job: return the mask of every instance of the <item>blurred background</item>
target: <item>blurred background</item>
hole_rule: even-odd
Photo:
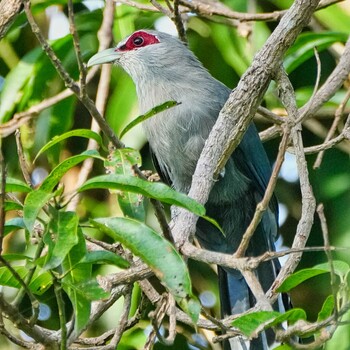
[[[38,44],[27,23],[25,15],[21,12],[5,37],[0,42],[0,119],[2,124],[10,120],[14,113],[23,111],[47,98],[55,95],[64,89],[64,85]],[[278,22],[244,22],[229,26],[229,21],[219,17],[201,18],[189,12],[185,17],[189,45],[211,74],[231,88],[235,87],[240,77],[248,67],[254,55],[265,42]],[[321,85],[336,66],[350,32],[350,1],[345,1],[316,12],[312,21],[286,56],[285,66],[295,89],[299,108],[311,98],[316,81],[317,65],[313,50],[317,46],[321,62]],[[39,149],[53,137],[71,129],[90,128],[91,117],[75,97],[71,96],[42,111],[39,116],[21,128],[24,151],[32,167],[33,181],[39,183],[53,167],[68,156],[82,152],[86,147],[86,140],[75,138],[56,146],[32,164],[34,158]],[[324,204],[331,245],[350,248],[350,142],[344,142],[325,152],[321,166],[315,170],[313,166],[317,155],[307,155],[311,182],[317,202]],[[68,23],[66,1],[32,1],[32,10],[36,19],[69,73],[77,80],[79,75]],[[301,210],[301,198],[297,170],[293,154],[287,153],[277,186],[276,192],[280,205],[280,238],[278,242],[278,249],[284,249],[292,244]],[[112,71],[111,87],[105,117],[117,134],[138,114],[135,88],[130,78],[116,66]],[[115,43],[139,28],[154,28],[176,35],[176,29],[170,20],[157,12],[144,11],[117,2],[113,32]],[[76,22],[85,63],[98,50],[97,33],[101,25],[104,1],[75,1]],[[330,275],[322,275],[302,284],[291,293],[293,305],[305,309],[309,320],[315,320],[324,300],[331,292]],[[314,117],[305,123],[303,131],[303,140],[306,147],[322,143],[333,121],[336,111],[346,94],[348,85],[340,89],[332,99],[324,105]],[[207,265],[189,261],[194,288],[204,306],[213,314],[219,315],[219,306],[215,270]],[[120,211],[115,200],[104,191],[94,191],[83,197],[78,209],[81,218],[114,215]],[[289,8],[293,1],[286,0],[269,0],[261,1],[237,0],[223,2],[235,11],[246,12],[272,12]],[[175,345],[169,348],[157,342],[155,349],[207,349],[216,347],[208,343],[204,334],[194,334],[192,329],[181,325],[183,334],[178,336]],[[126,332],[118,349],[141,349],[149,331],[148,321],[145,317],[137,326]],[[124,136],[122,140],[126,145],[140,150],[143,157],[142,169],[153,169],[141,125],[137,126]],[[2,140],[2,144],[8,175],[21,179],[14,135]],[[46,327],[54,328],[58,326],[55,305],[52,301],[52,292],[48,291],[42,297],[41,320]],[[88,333],[95,337],[113,324],[117,324],[121,305],[118,301]],[[7,236],[5,250],[9,252],[30,254],[31,248],[27,247],[23,232],[17,231]],[[350,327],[344,324],[337,332],[332,340],[327,344],[326,349],[350,349]],[[280,116],[284,112],[272,81],[262,105]],[[327,261],[323,251],[304,253],[299,269]],[[315,215],[315,222],[307,246],[318,247],[324,244],[319,219]],[[273,165],[280,139],[276,138],[263,143]],[[255,123],[261,131],[271,126],[270,121],[258,116]],[[350,262],[349,249],[334,253],[334,258]],[[87,86],[91,97],[95,95],[98,79],[97,75]],[[0,335],[0,347],[5,350],[17,348]],[[345,108],[340,124],[340,130],[350,110],[349,102]],[[109,273],[112,268],[103,267],[95,270],[95,275]],[[157,224],[150,209],[148,223],[157,228]],[[101,164],[96,164],[94,170],[96,175],[104,171]],[[69,186],[70,176],[75,177],[77,172],[71,171],[65,180],[65,185]],[[139,292],[136,286],[134,302],[136,308]],[[137,4],[149,4],[145,1]]]

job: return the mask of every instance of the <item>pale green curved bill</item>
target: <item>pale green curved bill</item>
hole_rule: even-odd
[[[90,58],[90,59],[87,64],[88,67],[95,65],[106,63],[110,63],[113,62],[118,59],[120,55],[119,53],[115,51],[115,48],[112,48],[99,52]]]

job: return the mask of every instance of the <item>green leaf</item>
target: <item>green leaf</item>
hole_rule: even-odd
[[[103,159],[96,150],[89,150],[84,152],[79,155],[73,156],[63,161],[53,169],[51,173],[44,180],[39,188],[41,190],[47,192],[51,192],[58,183],[63,176],[72,168],[86,159],[90,158]]]
[[[237,328],[244,334],[249,337],[260,327],[267,324],[267,322],[275,319],[282,314],[278,312],[274,311],[260,311],[256,312],[253,312],[242,316],[236,319],[232,322],[232,326]]]
[[[136,255],[140,257],[152,270],[160,280],[175,297],[184,298],[192,294],[190,277],[186,265],[181,257],[174,247],[164,238],[159,235],[149,227],[144,224],[132,219],[122,218],[102,218],[91,221],[93,225],[117,241],[122,243]]]
[[[79,189],[79,192],[91,189],[101,188],[108,189],[114,189],[139,193],[151,198],[154,198],[163,202],[185,208],[197,215],[204,216],[205,212],[204,206],[182,193],[177,192],[166,185],[162,183],[157,183],[146,181],[136,177],[110,174],[96,177],[89,180]]]
[[[23,210],[23,206],[21,204],[14,201],[5,201],[4,208],[5,212],[11,211],[14,210],[19,211]]]
[[[32,191],[32,188],[22,181],[19,180],[11,177],[6,177],[5,191],[8,192],[16,192],[27,193]]]
[[[281,285],[277,290],[279,292],[287,292],[306,280],[307,280],[318,275],[327,273],[331,272],[331,268],[328,262],[326,263],[319,264],[311,268],[304,269],[297,272],[288,277]],[[342,261],[336,260],[332,262],[335,274],[339,275],[343,279],[349,272],[350,268],[348,264]]]
[[[177,301],[182,309],[190,316],[193,323],[196,324],[199,318],[199,316],[201,309],[201,305],[198,300],[194,297],[190,298],[183,298]]]
[[[30,80],[34,75],[35,67],[37,63],[38,58],[43,54],[41,48],[36,48],[25,55],[15,68],[11,70],[9,74],[6,76],[5,83],[2,89],[0,97],[1,101],[0,108],[0,124],[8,121],[16,106],[23,97],[23,88]]]
[[[134,171],[132,167],[135,165],[140,166],[142,164],[141,160],[141,156],[139,151],[131,148],[122,148],[120,149],[116,149],[112,151],[109,155],[108,160],[106,160],[104,164],[109,173],[123,175],[134,175]]]
[[[91,305],[91,301],[81,295],[78,291],[76,286],[85,283],[91,279],[92,266],[88,264],[78,264],[87,253],[85,240],[81,229],[78,227],[77,231],[78,243],[74,245],[62,263],[63,272],[65,276],[62,280],[62,285],[68,296],[73,306],[75,319],[75,329],[78,331],[84,328],[88,321],[90,316]]]
[[[50,227],[51,229],[47,233],[48,239],[52,239],[54,244],[49,245],[49,252],[48,257],[43,268],[47,270],[55,268],[60,265],[67,255],[71,250],[78,242],[78,226],[79,220],[77,214],[74,212],[65,212],[59,211],[57,217],[52,220]],[[52,250],[50,249],[52,246]]]
[[[288,73],[290,73],[308,59],[314,56],[314,48],[317,48],[318,52],[322,51],[330,46],[336,42],[346,42],[347,38],[347,33],[326,32],[318,33],[311,32],[307,32],[300,35],[295,42],[295,44],[287,51],[286,56],[284,61],[284,65]]]
[[[26,226],[25,226],[23,218],[17,217],[6,221],[6,222],[4,226],[4,234],[6,235],[13,231],[21,229],[25,229]]]
[[[130,266],[129,262],[120,256],[116,254],[109,251],[106,251],[102,250],[100,251],[93,251],[87,252],[83,259],[78,263],[83,264],[87,264],[85,263],[94,264],[108,264],[115,265],[121,268],[126,268]]]
[[[135,176],[133,166],[137,164],[139,167],[141,164],[141,158],[140,153],[136,150],[128,148],[118,149],[111,152],[108,158],[105,162],[105,167],[110,174],[127,175],[131,176]],[[124,216],[129,217],[136,219],[140,221],[145,221],[145,213],[143,197],[137,193],[126,191],[110,191],[117,193],[118,202],[122,211],[123,211]]]
[[[244,334],[248,337],[252,336],[255,331],[260,331],[283,323],[287,321],[292,324],[301,319],[306,320],[306,315],[305,311],[301,309],[295,308],[288,311],[282,314],[282,313],[275,311],[263,311],[253,312],[242,316],[238,318],[232,322],[232,326],[237,328]]]
[[[90,302],[91,301],[99,300],[107,298],[111,295],[107,292],[97,283],[96,279],[90,279],[77,284],[64,283],[65,288],[69,288],[74,291],[78,294],[84,299]]]
[[[286,344],[283,344],[276,347],[272,349],[274,350],[293,350],[293,349],[290,345]]]
[[[125,134],[131,129],[142,122],[150,118],[159,113],[175,106],[179,105],[179,103],[175,101],[171,100],[156,106],[144,114],[139,116],[136,118],[131,122],[122,130],[120,134],[120,139]]]
[[[334,271],[334,273],[342,278],[346,276],[349,272],[350,270],[350,266],[346,262],[338,260],[333,260],[332,263]],[[329,262],[324,263],[320,264],[319,264],[313,267],[319,269],[323,269],[328,272],[331,272],[331,267]]]
[[[39,213],[42,208],[51,198],[55,196],[55,193],[46,192],[39,189],[32,192],[28,194],[26,198],[24,203],[23,214],[23,219],[25,224],[28,231],[31,232],[34,226],[37,217]]]
[[[56,136],[40,149],[35,158],[34,163],[36,160],[41,154],[49,149],[58,143],[68,138],[75,136],[91,139],[95,140],[101,147],[104,147],[101,136],[98,134],[88,129],[75,129],[58,136]]]
[[[307,316],[305,311],[302,309],[298,308],[294,308],[290,310],[289,310],[282,314],[276,317],[273,321],[268,324],[268,327],[272,327],[283,323],[287,321],[289,322],[287,323],[293,324],[299,320],[306,320]]]
[[[335,304],[334,296],[333,295],[329,295],[324,302],[322,306],[322,308],[318,314],[317,322],[320,322],[327,319],[327,318],[331,316],[334,310]]]
[[[36,270],[29,285],[29,289],[36,295],[42,295],[52,284],[52,280],[51,276],[48,272],[40,273],[39,274]],[[7,267],[3,266],[4,267],[0,267],[0,285],[7,286],[19,289],[21,285],[18,280],[14,277],[12,273]],[[19,275],[24,280],[28,273],[28,268],[25,266],[12,266],[13,268]]]
[[[294,288],[303,282],[311,278],[321,274],[327,273],[328,271],[324,269],[314,268],[308,268],[306,269],[300,270],[286,278],[277,290],[279,293],[287,292]]]

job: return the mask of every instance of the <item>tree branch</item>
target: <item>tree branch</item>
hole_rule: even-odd
[[[292,44],[302,29],[309,21],[318,4],[319,0],[311,0],[305,1],[297,0],[284,16],[261,50],[256,55],[251,65],[241,79],[237,87],[232,93],[220,113],[219,117],[210,134],[197,165],[193,178],[189,196],[204,204],[207,200],[215,178],[241,140],[261,101],[275,70],[279,66],[285,52]],[[192,214],[183,210],[179,210],[179,214],[174,221],[173,234],[177,244],[180,248],[195,231],[197,218]]]

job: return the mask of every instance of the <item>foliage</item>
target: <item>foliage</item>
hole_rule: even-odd
[[[204,207],[186,195],[158,182],[146,170],[153,168],[139,123],[163,110],[174,106],[176,101],[166,101],[138,118],[136,94],[130,78],[118,68],[111,70],[107,84],[99,84],[98,70],[90,70],[85,85],[76,58],[76,45],[70,33],[49,42],[70,78],[79,81],[80,94],[73,95],[33,34],[24,11],[20,12],[0,43],[0,89],[1,177],[0,282],[1,287],[0,302],[0,341],[4,350],[34,346],[28,336],[46,347],[75,348],[78,342],[84,346],[100,344],[102,350],[109,343],[120,349],[150,349],[157,336],[156,349],[212,349],[213,345],[205,322],[196,324],[201,313],[219,318],[216,277],[207,261],[190,261],[169,242],[169,230],[164,219],[171,205],[183,208],[216,224],[206,216]],[[281,175],[275,191],[286,212],[286,218],[279,229],[285,245],[296,249],[285,254],[296,261],[304,251],[297,272],[291,271],[283,281],[277,281],[277,292],[290,293],[294,307],[284,313],[268,310],[251,310],[228,323],[239,333],[248,339],[271,327],[283,343],[275,349],[289,349],[297,346],[294,336],[300,337],[313,348],[324,346],[328,350],[350,348],[350,327],[340,323],[348,319],[349,297],[348,277],[350,264],[348,250],[333,247],[349,247],[350,227],[349,205],[350,201],[349,122],[349,81],[345,81],[302,125],[308,174],[317,203],[323,203],[325,210],[320,209],[313,225],[306,250],[293,242],[301,222],[303,198],[300,183]],[[184,1],[182,7],[190,47],[214,76],[233,88],[251,63],[255,54],[271,35],[280,20],[272,15],[290,7],[291,1],[267,1],[255,3],[255,12],[269,17],[238,21],[229,9],[251,15],[250,1],[242,0],[233,2],[223,1],[224,17],[215,6],[207,14],[204,8],[195,10],[191,2]],[[284,65],[295,90],[296,102],[300,108],[307,104],[338,65],[349,36],[350,4],[334,4],[314,13],[313,20],[285,54]],[[106,41],[110,41],[109,30],[100,25],[108,16],[114,18],[112,33],[116,42],[136,29],[160,26],[167,12],[166,3],[160,2],[163,13],[141,0],[133,7],[122,2],[109,13],[99,9],[89,10],[83,1],[56,0],[52,1],[31,1],[31,10],[43,33],[47,33],[54,20],[46,14],[54,5],[61,16],[68,16],[68,8],[72,5],[82,60],[86,62]],[[269,117],[259,111],[255,119],[272,162],[276,156],[280,129],[270,137],[265,131],[282,124],[287,113],[277,93],[278,81],[270,84],[262,104],[274,115]],[[126,147],[117,149],[104,129],[101,134],[91,122],[92,108],[82,96],[85,88],[92,97],[98,89],[96,105],[116,134],[120,136]],[[173,345],[166,346],[161,341],[171,343],[162,332],[171,328],[177,316],[177,335]],[[323,154],[325,143],[343,135],[343,139],[333,143]],[[208,293],[215,302],[206,304],[204,296]],[[219,322],[215,322],[209,326],[220,332]],[[322,160],[318,167],[312,168],[317,158]],[[160,204],[156,200],[165,204],[165,216]],[[318,69],[320,86],[316,86]],[[311,148],[320,143],[320,149]],[[24,333],[18,335],[16,327]]]

